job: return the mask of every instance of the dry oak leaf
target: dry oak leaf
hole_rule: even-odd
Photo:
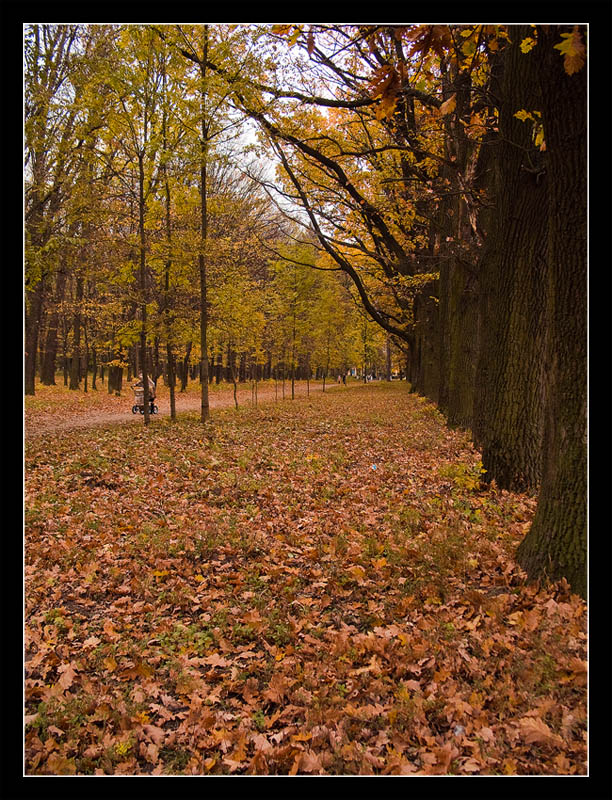
[[[308,773],[321,772],[323,768],[319,755],[311,750],[308,750],[303,752],[299,758],[299,767],[301,771]]]
[[[108,639],[112,641],[116,641],[120,638],[120,634],[116,632],[114,628],[114,624],[111,619],[107,619],[103,625],[103,629]]]
[[[288,689],[294,682],[276,673],[272,677],[269,683],[269,688],[262,693],[264,698],[274,703],[280,703],[286,695]]]
[[[68,689],[72,684],[76,675],[76,670],[72,662],[69,664],[61,665],[57,670],[62,674],[58,681],[58,683],[61,687],[64,690]]]
[[[51,753],[47,759],[45,772],[56,775],[72,775],[76,774],[76,764],[73,758],[67,758],[56,753]]]
[[[225,667],[229,666],[233,663],[224,658],[217,653],[213,653],[213,654],[207,657],[201,659],[201,662],[212,666]]]
[[[249,677],[246,681],[242,691],[242,696],[245,702],[250,705],[254,705],[257,701],[259,694],[259,687],[257,679],[253,677]]]
[[[561,737],[553,732],[545,722],[539,717],[524,717],[519,720],[520,733],[523,739],[527,744],[548,744],[553,745],[563,743]]]
[[[142,729],[143,733],[157,746],[161,745],[167,733],[161,728],[151,724],[145,724]]]

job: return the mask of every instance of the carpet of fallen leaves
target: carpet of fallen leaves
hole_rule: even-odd
[[[400,384],[360,386],[252,408],[217,410],[203,426],[194,414],[155,419],[150,427],[114,426],[39,437],[26,443],[25,774],[484,775],[586,775],[586,608],[564,583],[543,587],[529,585],[511,556],[532,520],[536,500],[481,485],[481,461],[464,432],[448,430],[438,410]]]

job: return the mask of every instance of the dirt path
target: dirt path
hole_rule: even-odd
[[[39,417],[35,420],[29,420],[26,414],[25,433],[27,439],[60,432],[109,424],[143,424],[142,415],[131,413],[131,399],[127,396],[125,402],[126,408],[125,412],[90,411],[77,413],[73,412],[70,416],[58,417],[50,414],[45,418]],[[176,392],[176,414],[189,411],[197,411],[200,407],[200,396],[195,394],[181,394]],[[211,409],[235,406],[232,388],[219,392],[210,392],[209,403]],[[257,404],[276,401],[277,395],[274,387],[267,386],[258,390]],[[165,395],[155,400],[160,412],[153,419],[170,415],[170,397]],[[251,391],[243,388],[238,393],[238,402],[241,407],[252,405]],[[306,382],[295,382],[295,396],[307,396],[308,390]],[[310,394],[322,392],[321,384],[310,384]],[[285,401],[291,400],[291,386],[285,385]],[[327,383],[326,392],[341,387],[334,383]],[[283,402],[281,385],[278,386],[278,401]]]

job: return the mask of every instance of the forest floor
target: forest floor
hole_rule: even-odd
[[[200,424],[197,411],[180,414],[176,423],[159,414],[150,426],[108,425],[47,430],[45,436],[30,436],[30,425],[44,423],[43,393],[26,407],[25,520],[26,774],[485,775],[586,775],[587,737],[586,605],[562,583],[550,586],[529,585],[512,556],[534,517],[535,498],[483,486],[481,460],[464,432],[448,429],[436,407],[408,391],[403,383],[348,386],[283,401],[214,409],[208,423]],[[54,420],[81,417],[65,409]]]

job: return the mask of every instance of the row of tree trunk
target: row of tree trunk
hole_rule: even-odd
[[[528,53],[521,52],[520,43],[530,29],[518,32],[495,68],[492,91],[499,99],[499,130],[481,149],[478,166],[494,203],[479,214],[480,227],[486,231],[477,264],[452,253],[440,261],[440,280],[417,298],[415,305],[415,335],[410,345],[409,378],[415,390],[436,402],[452,424],[470,429],[482,456],[485,478],[508,490],[539,493],[535,521],[519,549],[518,559],[530,575],[567,579],[575,591],[586,597],[587,460],[586,425],[587,393],[587,287],[586,133],[587,129],[586,69],[568,75],[555,45],[560,29],[538,26],[538,46]],[[515,115],[519,110],[540,110],[546,150],[533,147],[533,127]],[[466,226],[453,229],[465,241],[476,234]]]

